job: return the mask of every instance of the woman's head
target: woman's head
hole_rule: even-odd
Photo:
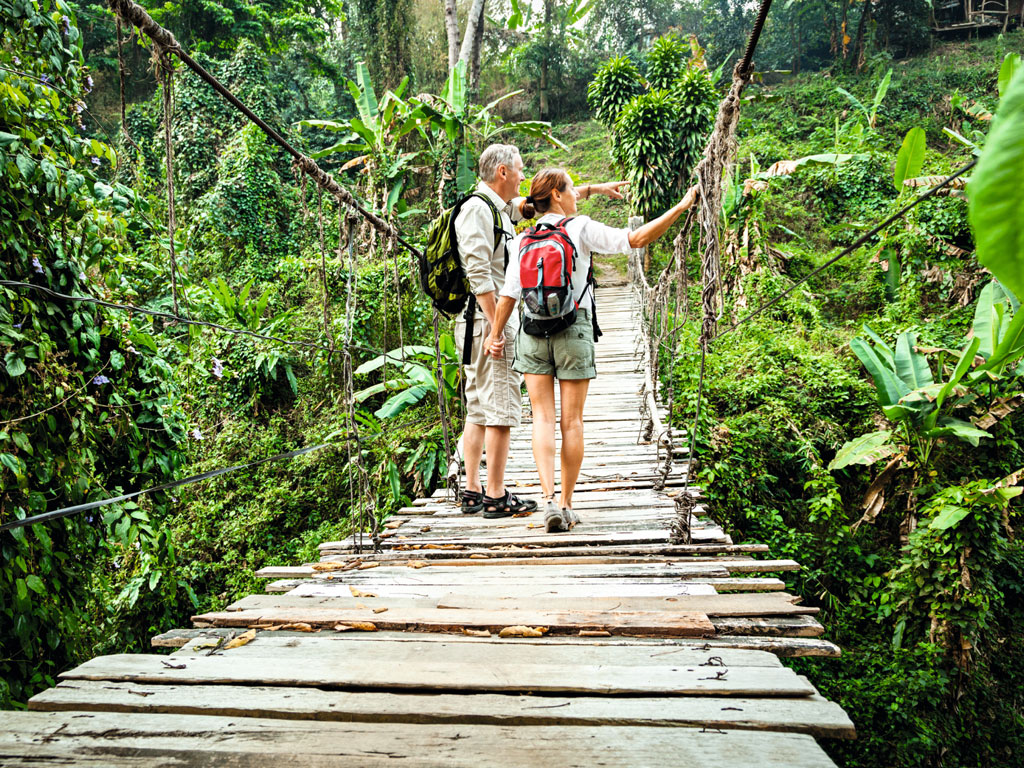
[[[576,192],[571,177],[563,168],[550,167],[541,170],[531,179],[530,191],[523,210],[525,219],[552,212],[565,216],[576,215]]]

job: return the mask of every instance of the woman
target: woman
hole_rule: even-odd
[[[618,254],[646,246],[661,237],[696,198],[696,187],[689,189],[681,201],[659,217],[634,230],[608,227],[585,216],[577,216],[577,200],[598,193],[620,199],[619,189],[625,182],[586,185],[578,191],[564,168],[546,168],[534,176],[523,212],[525,219],[539,214],[538,224],[556,224],[566,218],[565,231],[574,246],[577,256],[572,275],[573,294],[578,307],[574,324],[549,338],[534,337],[521,330],[516,338],[514,370],[524,374],[532,408],[533,420],[532,444],[543,493],[547,532],[567,530],[580,520],[572,508],[572,497],[584,455],[582,416],[590,380],[596,377],[594,362],[595,323],[592,330],[594,299],[590,281],[591,253]],[[509,250],[511,257],[487,345],[489,353],[499,358],[504,352],[504,327],[522,293],[518,255],[523,236],[518,236]],[[556,505],[554,487],[555,422],[554,380],[558,379],[560,388],[562,449],[561,456],[561,495]]]

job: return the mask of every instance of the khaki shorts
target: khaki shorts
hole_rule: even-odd
[[[470,363],[464,366],[466,405],[467,409],[466,422],[479,425],[519,427],[522,417],[521,376],[513,370],[511,350],[518,331],[518,317],[512,316],[504,330],[506,343],[505,354],[499,359],[485,354],[484,346],[492,327],[478,308],[474,322]],[[455,325],[454,334],[460,362],[462,358],[466,329],[465,320],[460,315]]]
[[[561,380],[594,379],[597,374],[595,364],[595,347],[590,309],[579,309],[574,324],[564,331],[549,338],[534,337],[521,331],[516,338],[514,370],[524,374],[554,375]]]

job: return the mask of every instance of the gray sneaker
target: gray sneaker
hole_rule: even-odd
[[[545,499],[544,504],[545,512],[544,517],[545,521],[546,531],[550,533],[566,530],[564,517],[563,517],[565,510],[561,510],[556,504],[553,499]]]
[[[565,524],[566,530],[570,530],[581,521],[579,517],[571,508],[564,508],[561,510],[563,519]]]

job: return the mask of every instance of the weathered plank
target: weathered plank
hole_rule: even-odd
[[[108,766],[174,765],[180,768],[256,765],[310,768],[396,765],[435,768],[439,765],[473,768],[491,764],[522,768],[553,765],[569,768],[592,768],[596,765],[756,764],[762,768],[830,768],[835,766],[810,735],[736,730],[703,732],[695,728],[638,728],[614,726],[585,727],[537,726],[532,728],[492,725],[407,724],[397,729],[392,723],[356,723],[182,715],[169,718],[162,715],[120,713],[0,712],[0,752],[9,766],[67,765]]]
[[[253,625],[280,625],[294,623],[305,623],[315,627],[331,628],[338,624],[348,625],[370,621],[379,629],[442,632],[462,632],[467,629],[486,630],[496,633],[509,626],[547,627],[552,634],[575,634],[581,631],[604,631],[620,635],[690,637],[700,637],[714,633],[714,626],[705,614],[679,611],[665,612],[620,611],[610,614],[604,612],[515,610],[479,611],[455,611],[435,608],[391,609],[386,613],[374,614],[367,610],[336,607],[290,607],[214,612],[191,617],[197,627],[213,626],[246,627]]]
[[[270,656],[281,662],[301,664],[309,657],[334,657],[367,664],[418,662],[424,664],[436,663],[556,665],[567,667],[581,664],[619,666],[709,666],[721,662],[728,667],[782,667],[776,655],[767,652],[741,649],[707,649],[693,644],[665,647],[660,644],[627,645],[591,644],[586,649],[566,644],[518,645],[504,642],[464,643],[457,637],[440,642],[423,639],[407,641],[380,639],[370,642],[349,633],[305,633],[301,636],[283,636],[277,632],[258,631],[254,639],[245,645],[228,650],[217,648],[214,653],[229,657]],[[202,656],[216,648],[215,639],[197,638],[175,653]]]
[[[558,725],[575,726],[627,726],[656,727],[683,726],[805,733],[824,738],[855,738],[853,723],[841,708],[818,695],[795,699],[755,699],[708,697],[640,698],[560,697],[499,694],[433,694],[425,707],[423,695],[235,685],[158,685],[75,680],[65,681],[33,698],[28,704],[31,711],[117,712],[407,724],[468,724],[530,726]]]
[[[677,666],[668,661],[661,666],[637,666],[475,663],[445,662],[405,662],[396,666],[384,659],[374,664],[334,656],[306,658],[302,664],[268,664],[264,657],[227,654],[220,656],[176,656],[172,661],[163,656],[130,654],[97,657],[59,676],[65,680],[106,680],[137,683],[227,684],[374,689],[392,690],[563,693],[581,693],[589,695],[625,695],[652,694],[662,696],[703,695],[777,697],[811,696],[815,689],[788,668],[736,667],[719,676],[723,667]]]
[[[839,657],[842,651],[835,644],[817,637],[803,637],[723,635],[698,639],[630,637],[599,637],[572,635],[547,635],[542,638],[505,638],[500,640],[501,645],[527,645],[531,646],[568,645],[588,647],[610,645],[657,645],[670,650],[677,648],[697,648],[704,650],[733,648],[768,651],[782,657]],[[383,630],[375,633],[358,634],[345,633],[346,640],[372,643],[384,640],[403,642],[417,642],[422,641],[472,643],[492,645],[495,638],[458,635]],[[172,629],[151,637],[151,645],[155,648],[175,649],[183,647],[192,639],[200,638],[235,637],[244,630],[228,627]],[[281,630],[272,634],[290,638],[309,637],[308,633],[295,631]]]

